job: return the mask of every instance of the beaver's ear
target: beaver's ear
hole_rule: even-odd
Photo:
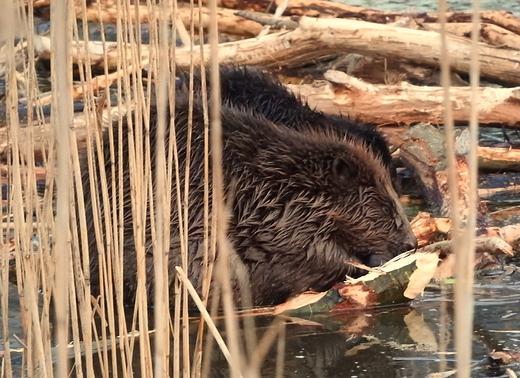
[[[335,158],[332,163],[332,171],[335,177],[340,178],[349,179],[347,178],[352,178],[357,175],[358,171],[357,167],[351,163],[342,158]]]

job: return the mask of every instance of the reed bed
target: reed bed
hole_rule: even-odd
[[[94,77],[88,55],[73,74],[69,53],[72,42],[81,40],[76,18],[87,24],[85,3],[80,16],[70,2],[54,1],[51,7],[52,66],[52,115],[50,122],[55,132],[54,139],[37,141],[31,135],[46,122],[41,110],[39,80],[36,74],[33,40],[33,1],[3,0],[4,19],[0,28],[5,69],[10,149],[8,176],[1,179],[9,184],[8,198],[0,213],[5,225],[1,229],[4,248],[0,259],[0,292],[8,294],[10,281],[16,281],[23,335],[18,335],[20,348],[11,346],[8,295],[0,295],[4,348],[0,377],[152,377],[209,377],[214,340],[228,362],[232,377],[259,377],[261,364],[269,348],[277,348],[276,377],[283,376],[285,322],[277,318],[261,340],[256,334],[253,317],[237,317],[231,291],[229,258],[233,253],[227,245],[224,195],[222,189],[220,103],[218,69],[218,35],[216,19],[216,1],[208,1],[212,16],[209,29],[211,95],[203,89],[205,141],[203,176],[205,181],[204,219],[204,285],[200,299],[187,279],[189,235],[188,231],[190,164],[186,164],[185,183],[178,181],[172,196],[172,179],[182,177],[174,137],[164,143],[166,130],[175,135],[174,120],[166,117],[167,108],[175,103],[174,85],[176,69],[174,41],[180,36],[193,50],[206,51],[193,41],[205,39],[205,31],[194,24],[188,30],[176,19],[177,2],[147,2],[150,16],[150,54],[147,70],[143,72],[141,30],[131,0],[116,0],[118,51],[121,63],[113,90],[98,93],[92,85]],[[122,123],[125,110],[129,127],[132,204],[137,261],[145,261],[144,239],[146,226],[154,229],[153,270],[147,271],[144,264],[137,264],[138,285],[135,307],[130,313],[124,304],[123,222],[122,177],[114,173],[123,169],[121,158],[118,166],[112,165],[111,186],[107,184],[103,156],[94,151],[101,149],[103,129],[109,128],[111,156],[122,155],[122,132],[113,133],[112,122]],[[470,377],[473,264],[473,232],[460,232],[458,253],[459,267],[456,292],[458,377]],[[96,235],[100,254],[101,300],[91,298],[86,219],[80,165],[83,158],[88,160]],[[170,242],[171,201],[178,202],[182,260],[174,286],[169,285],[167,252]],[[87,148],[79,144],[72,120],[72,76],[83,92]],[[449,57],[445,54],[442,67],[446,97],[446,128],[448,142],[453,129],[448,95],[449,81]],[[27,127],[29,138],[20,139],[19,100],[40,110],[28,113]],[[157,130],[159,144],[155,150],[150,149],[150,104],[155,101],[158,109]],[[46,168],[44,197],[37,195],[37,162]],[[155,277],[155,307],[150,308],[145,284],[147,275]],[[476,193],[477,167],[474,153],[471,160],[472,193]],[[190,299],[196,303],[202,315],[195,321],[187,309]],[[474,115],[471,122],[472,151],[476,151],[477,120]],[[478,86],[478,68],[474,63],[471,78],[474,93]],[[474,205],[466,229],[474,230],[476,215]],[[35,161],[35,143],[43,144],[41,161]],[[456,210],[453,215],[454,234],[459,235],[460,224]],[[171,312],[168,303],[172,288],[176,297],[176,307]],[[453,145],[447,144],[447,150],[453,164],[455,156]],[[190,4],[193,19],[200,17],[192,0]],[[113,98],[122,110],[112,116]],[[12,367],[13,355],[21,356],[21,363]],[[454,174],[451,179],[452,193],[457,192]],[[224,328],[217,311],[223,309]],[[217,249],[219,253],[218,267],[214,267]],[[445,3],[441,1],[441,14],[446,11]],[[212,299],[210,304],[208,295],[213,284]],[[454,193],[452,208],[456,208],[457,200]],[[84,32],[81,38],[88,42],[88,33]],[[22,44],[24,48],[22,58],[18,49]],[[249,303],[246,292],[242,303]],[[476,0],[474,10],[478,16],[478,4]],[[194,100],[191,90],[190,111]],[[210,158],[213,171],[210,182]],[[474,62],[478,53],[474,47]]]

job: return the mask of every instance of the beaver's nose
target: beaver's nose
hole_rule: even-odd
[[[403,241],[403,251],[407,251],[411,250],[415,251],[418,247],[418,242],[416,237],[414,236],[416,235],[411,234],[408,238]]]

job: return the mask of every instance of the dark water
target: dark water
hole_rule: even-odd
[[[441,371],[440,360],[445,359],[447,371],[455,368],[453,303],[451,293],[444,298],[432,290],[408,307],[383,309],[375,311],[353,312],[331,316],[318,315],[301,320],[301,325],[296,318],[286,328],[286,340],[284,377],[387,377],[425,377],[429,374]],[[487,354],[494,350],[520,350],[520,334],[517,329],[520,322],[520,272],[502,277],[478,277],[475,289],[476,300],[473,339],[473,362],[472,377],[505,377],[505,367],[490,368]],[[262,368],[262,377],[274,377],[274,364],[275,352]],[[441,317],[448,327],[443,340],[441,336]],[[520,363],[507,366],[518,374],[520,370]],[[447,307],[441,311],[442,302]],[[315,325],[303,324],[310,321]]]
[[[438,287],[432,285],[422,297],[407,306],[361,311],[352,311],[332,315],[318,314],[301,317],[282,316],[284,323],[283,348],[275,341],[261,367],[261,377],[267,378],[276,377],[278,353],[283,357],[282,371],[285,378],[339,378],[343,377],[384,378],[402,378],[409,377],[426,378],[430,375],[443,371],[455,369],[454,322],[453,300],[450,286],[446,287],[446,294],[441,296]],[[496,377],[506,377],[506,367],[520,374],[520,364],[490,367],[489,352],[503,350],[518,351],[520,347],[520,272],[510,270],[506,273],[499,270],[477,275],[475,287],[475,316],[472,342],[473,352],[472,378]],[[230,377],[226,360],[218,351],[214,350],[210,378]],[[269,328],[274,318],[265,316],[257,316],[253,320],[258,338],[262,337]],[[134,377],[140,377],[139,359],[137,355],[134,359]],[[192,323],[192,331],[196,330],[197,323]],[[218,326],[225,335],[222,322]],[[443,322],[446,328],[441,328]]]
[[[261,368],[261,377],[275,377],[277,354],[283,354],[283,377],[298,378],[373,377],[396,378],[413,377],[422,378],[441,371],[441,360],[447,370],[455,369],[453,304],[450,286],[445,296],[440,295],[437,287],[431,287],[423,296],[408,306],[362,311],[353,311],[332,315],[317,314],[304,317],[284,317],[285,325],[284,348],[279,351],[275,341]],[[520,272],[510,272],[500,275],[477,275],[475,287],[475,318],[473,330],[473,365],[471,377],[479,378],[490,377],[507,377],[505,368],[509,368],[520,374],[520,364],[490,367],[487,355],[494,350],[520,351]],[[213,360],[210,377],[217,378],[230,376],[225,358],[216,350]],[[267,330],[273,319],[269,317],[258,316],[254,320],[257,334],[260,338]],[[140,362],[137,352],[140,348],[136,345],[133,366],[134,377],[140,377]],[[13,353],[15,374],[21,374],[16,365],[21,363],[20,354]],[[443,320],[446,328],[443,334],[440,324]],[[196,330],[196,322],[191,329]]]
[[[421,12],[434,12],[438,10],[438,0],[353,0],[337,0],[338,2],[342,2],[351,5],[361,6],[381,10]],[[520,16],[520,2],[516,0],[512,1],[508,0],[482,0],[480,7],[483,10],[505,10]],[[453,11],[468,11],[472,9],[472,1],[463,0],[447,1],[449,9]]]

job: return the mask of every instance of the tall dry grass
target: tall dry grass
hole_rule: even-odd
[[[475,250],[475,234],[477,211],[478,162],[477,157],[478,133],[478,91],[480,74],[478,64],[478,52],[480,17],[480,0],[473,0],[473,11],[472,20],[470,84],[472,89],[470,122],[469,126],[470,136],[470,152],[468,156],[469,176],[469,202],[467,219],[462,229],[459,207],[459,194],[456,170],[455,134],[453,117],[452,100],[450,96],[450,59],[446,44],[446,20],[447,4],[445,0],[439,0],[439,5],[441,29],[441,81],[444,91],[444,105],[445,113],[444,122],[446,137],[446,150],[449,172],[448,181],[451,205],[452,233],[456,259],[455,288],[455,339],[457,378],[469,378],[471,374],[472,340],[474,306],[473,289]],[[445,371],[445,361],[441,359],[441,371]],[[442,323],[441,334],[445,334],[444,324]]]
[[[222,189],[220,105],[217,50],[216,1],[208,2],[212,15],[209,37],[211,53],[207,60],[211,69],[211,96],[203,91],[203,103],[212,105],[204,108],[205,143],[204,260],[205,278],[201,299],[197,296],[186,277],[187,261],[190,164],[186,164],[185,183],[178,181],[181,175],[174,136],[167,145],[162,137],[168,129],[175,136],[174,120],[166,117],[167,106],[174,107],[175,47],[171,44],[179,35],[192,50],[199,48],[193,41],[204,40],[204,30],[191,26],[187,31],[175,16],[176,2],[147,3],[149,10],[159,7],[162,19],[152,18],[150,25],[150,46],[152,51],[146,73],[142,72],[140,24],[135,22],[136,11],[129,0],[117,0],[117,33],[120,59],[119,76],[113,93],[96,94],[92,84],[93,74],[87,53],[77,72],[83,93],[87,148],[77,143],[77,131],[73,126],[72,115],[70,43],[80,39],[76,18],[87,24],[85,3],[81,15],[77,15],[71,1],[53,1],[52,6],[52,76],[53,118],[45,121],[41,110],[34,115],[30,112],[26,128],[28,137],[21,138],[17,103],[23,98],[31,106],[39,107],[39,92],[33,53],[32,1],[2,0],[3,18],[0,23],[0,37],[5,49],[5,58],[10,149],[8,177],[10,188],[7,209],[2,213],[4,246],[0,262],[0,292],[9,293],[9,276],[15,276],[20,300],[20,319],[24,332],[20,337],[22,363],[13,370],[7,295],[0,295],[0,304],[5,348],[1,377],[12,377],[21,372],[31,377],[128,377],[139,376],[208,377],[214,340],[228,361],[232,377],[259,377],[262,360],[270,346],[277,341],[276,377],[283,376],[284,323],[277,319],[261,340],[257,340],[252,317],[238,318],[235,314],[230,282],[229,247],[226,240],[225,208]],[[118,166],[110,166],[112,183],[108,186],[103,156],[94,152],[101,148],[103,128],[109,128],[111,154],[122,156],[122,132],[113,133],[112,122],[123,123],[123,112],[132,113],[129,117],[132,206],[138,261],[144,260],[144,229],[148,226],[154,230],[153,271],[146,271],[143,263],[136,266],[139,284],[133,313],[124,308],[123,265],[123,215],[121,177],[113,173],[123,168],[121,159]],[[458,371],[459,377],[468,377],[471,352],[473,232],[455,232],[459,239],[457,255],[459,268],[456,293]],[[100,256],[101,300],[91,299],[85,211],[82,194],[80,161],[82,153],[86,155],[90,177],[95,228]],[[182,263],[175,286],[169,286],[167,263],[168,259],[171,200],[180,209],[178,222],[181,236]],[[442,60],[443,84],[445,88],[447,141],[453,140],[453,125],[449,97],[449,57],[445,54]],[[42,160],[46,169],[46,189],[43,198],[37,196],[34,149],[43,150]],[[149,111],[154,90],[158,112],[157,133],[160,144],[152,152],[149,137]],[[476,150],[477,120],[474,111],[471,124],[472,145],[471,166],[472,194],[476,193]],[[191,295],[201,312],[194,334],[189,332],[193,321],[188,314],[188,299]],[[155,278],[155,305],[151,313],[144,282],[151,273]],[[35,141],[35,131],[46,129],[50,125],[55,132],[52,139]],[[23,37],[25,53],[21,69],[14,41],[15,37]],[[220,335],[216,313],[218,306],[224,308],[225,338]],[[474,62],[471,76],[473,89],[478,88],[478,68]],[[476,216],[473,200],[467,229],[473,229]],[[177,301],[173,313],[167,304],[172,289]],[[454,147],[448,142],[447,150],[453,167]],[[455,230],[461,229],[456,210],[453,214]],[[116,98],[121,111],[115,112],[110,99]],[[210,285],[215,285],[212,303],[208,303]],[[219,252],[218,270],[213,267],[217,248]],[[200,17],[192,0],[192,18]],[[171,194],[173,178],[177,178],[176,193]],[[14,258],[15,270],[9,270],[11,254]],[[244,341],[239,335],[239,328],[246,329]],[[155,161],[155,175],[150,174],[153,157]],[[451,189],[455,193],[456,183],[452,174]],[[213,270],[220,272],[212,282]],[[446,11],[445,3],[441,1],[441,10]],[[453,194],[453,209],[457,202]],[[213,171],[210,176],[210,158]]]

